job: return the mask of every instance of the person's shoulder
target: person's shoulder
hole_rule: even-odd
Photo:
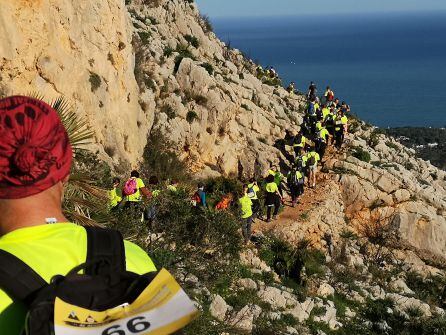
[[[132,272],[138,274],[144,274],[149,272],[153,272],[157,270],[153,262],[144,250],[135,244],[131,242],[125,240],[124,243],[126,259],[126,267],[127,271]]]
[[[140,187],[145,187],[145,185],[142,179],[140,178],[136,178],[137,186]]]

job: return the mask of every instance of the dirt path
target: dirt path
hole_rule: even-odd
[[[307,222],[306,213],[316,209],[319,204],[327,197],[328,175],[320,171],[320,168],[317,175],[317,183],[315,188],[305,187],[303,196],[300,197],[299,202],[295,207],[291,207],[291,199],[285,191],[285,205],[279,214],[277,220],[267,223],[266,221],[256,220],[253,226],[253,233],[258,231],[265,233],[276,230],[277,226],[285,227],[300,222],[304,230]],[[326,161],[336,157],[339,155],[332,147],[329,147],[323,160]]]

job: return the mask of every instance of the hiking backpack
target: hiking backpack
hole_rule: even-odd
[[[136,178],[131,178],[127,180],[123,188],[123,195],[125,196],[129,196],[134,194],[138,191],[137,182]]]
[[[250,198],[254,198],[256,197],[256,193],[253,186],[249,187],[248,185],[248,189],[247,196]]]
[[[310,103],[308,106],[307,111],[309,115],[314,115],[315,113],[315,108],[314,104]]]
[[[191,321],[196,314],[196,310],[189,298],[184,299],[184,292],[166,270],[139,275],[126,271],[125,247],[121,234],[117,231],[87,226],[87,255],[85,263],[74,268],[66,276],[58,275],[54,276],[49,284],[24,262],[15,256],[0,249],[0,286],[14,301],[23,303],[28,311],[23,335],[80,335],[87,334],[110,335],[124,335],[131,334],[148,335],[160,330],[160,323],[166,323],[178,330]],[[181,311],[170,317],[164,316],[153,302],[153,293],[158,294],[156,303],[164,302],[171,310],[180,304],[166,295],[173,294],[177,299],[181,294]],[[159,284],[168,290],[161,293]],[[185,318],[189,319],[185,323],[179,320]],[[161,330],[160,334],[169,334]],[[78,274],[82,269],[84,274]]]
[[[302,144],[302,140],[303,136],[302,134],[298,134],[295,138],[294,140],[294,144],[297,146],[300,146],[298,145]]]
[[[311,155],[308,159],[307,161],[308,165],[308,166],[312,166],[316,165],[316,159],[314,155]]]
[[[297,172],[294,168],[290,173],[290,177],[288,181],[289,185],[293,186],[297,186],[299,184],[296,172]]]
[[[201,205],[201,198],[198,192],[197,193],[196,191],[192,197],[191,201],[193,206],[195,207],[199,205],[200,203]]]
[[[304,167],[304,161],[302,156],[298,156],[295,161],[295,163],[297,170],[302,171],[302,170]]]

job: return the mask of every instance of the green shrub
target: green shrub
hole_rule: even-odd
[[[213,75],[214,73],[214,69],[212,65],[208,63],[202,63],[201,66],[206,69],[206,71],[210,74],[208,75]]]
[[[144,171],[149,171],[150,175],[156,175],[160,180],[175,179],[182,181],[185,181],[190,179],[186,166],[177,156],[174,150],[174,145],[158,131],[152,131],[147,141],[143,156],[144,160],[141,170]]]
[[[176,114],[172,106],[166,104],[162,106],[160,111],[162,112],[160,113],[164,113],[169,117],[167,118],[172,119],[176,117]]]
[[[194,111],[189,111],[186,116],[186,119],[188,123],[192,123],[197,120],[198,120],[198,116],[196,112]]]
[[[144,76],[144,83],[145,87],[153,91],[155,91],[157,86],[156,82],[151,78],[145,75]]]
[[[89,81],[91,85],[91,92],[95,92],[101,85],[102,79],[101,81],[101,77],[98,74],[91,72],[90,73]]]
[[[249,111],[250,110],[249,106],[245,104],[241,104],[241,108],[242,108]]]
[[[209,17],[210,16],[205,15],[201,15],[200,17],[200,21],[202,28],[203,29],[205,33],[213,32],[213,26]]]
[[[360,147],[356,147],[353,149],[352,156],[364,162],[369,163],[371,159],[370,153],[364,150],[364,149]]]
[[[168,46],[166,46],[163,51],[163,55],[168,58],[171,56],[172,56],[173,52],[175,51],[172,47]]]
[[[398,151],[400,150],[398,146],[394,143],[390,141],[386,141],[385,143],[387,147],[391,148],[395,150],[399,150]]]
[[[198,38],[194,36],[187,34],[189,35],[185,35],[184,37],[187,42],[195,48],[198,48],[200,43],[199,42]]]
[[[373,148],[377,145],[378,145],[379,141],[379,135],[383,133],[382,132],[381,130],[377,128],[378,129],[374,129],[371,134],[369,139],[367,140],[367,144]]]
[[[415,292],[415,296],[419,299],[433,305],[440,307],[442,303],[441,299],[443,291],[446,286],[446,278],[441,276],[431,276],[424,278],[416,272],[411,271],[406,273],[406,281],[408,286]]]
[[[317,259],[316,253],[309,249],[309,241],[305,240],[301,240],[296,246],[292,246],[286,242],[270,236],[263,242],[263,244],[259,254],[260,258],[266,262],[274,271],[282,277],[291,279],[301,286],[303,284],[302,277],[302,272],[304,265],[307,271],[307,275],[311,275],[317,272],[316,268],[321,265],[315,266],[315,263],[321,262],[321,259]]]
[[[141,31],[143,32],[138,32],[138,35],[142,42],[145,44],[148,42],[152,34],[150,33],[152,32],[146,31]]]

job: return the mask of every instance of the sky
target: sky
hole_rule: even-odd
[[[411,11],[446,11],[446,0],[309,0],[208,0],[196,0],[201,12],[208,15],[212,18],[229,17],[281,16],[339,13],[361,13]]]

